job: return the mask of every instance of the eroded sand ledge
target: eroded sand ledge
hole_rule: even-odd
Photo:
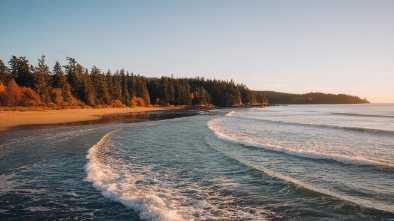
[[[47,124],[52,124],[67,123],[83,121],[95,120],[99,120],[102,116],[114,114],[121,114],[132,113],[145,112],[177,109],[178,108],[154,107],[137,107],[133,108],[113,108],[91,109],[72,109],[56,110],[34,111],[0,111],[0,131],[4,131],[11,127],[19,126],[24,125]]]

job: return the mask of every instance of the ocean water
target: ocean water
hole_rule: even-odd
[[[394,220],[394,104],[365,104],[360,105],[302,105],[204,111],[195,116],[137,123],[127,123],[63,126],[26,130],[7,131],[0,134],[0,220],[73,220],[304,220]]]

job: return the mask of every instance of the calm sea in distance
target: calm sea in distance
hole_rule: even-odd
[[[297,105],[256,108],[222,109],[201,112],[195,116],[137,123],[121,123],[48,127],[0,132],[0,220],[219,220],[394,220],[394,104],[362,104],[356,105]]]

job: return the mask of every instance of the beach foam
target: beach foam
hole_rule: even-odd
[[[374,165],[381,166],[394,167],[394,164],[390,162],[381,161],[373,159],[368,159],[362,156],[356,156],[358,155],[350,156],[342,155],[339,153],[325,153],[317,150],[323,149],[315,147],[308,149],[306,143],[302,143],[302,147],[295,143],[289,144],[282,141],[272,140],[259,140],[254,138],[250,136],[246,136],[242,134],[235,134],[236,132],[235,130],[233,134],[229,132],[228,128],[224,128],[219,124],[226,119],[224,118],[217,118],[219,119],[214,119],[208,122],[208,127],[216,134],[218,138],[230,141],[235,142],[248,146],[252,146],[262,148],[268,150],[285,153],[290,155],[307,158],[313,159],[317,159],[334,160],[341,163],[355,165]]]
[[[226,196],[222,196],[218,190],[222,190],[237,189],[236,184],[231,180],[220,178],[215,179],[215,191],[211,190],[209,186],[201,186],[198,182],[191,179],[178,176],[176,171],[169,171],[167,167],[161,170],[153,169],[153,166],[142,165],[135,156],[127,154],[127,148],[117,146],[118,142],[125,142],[127,135],[123,134],[117,134],[128,131],[120,129],[107,134],[95,145],[89,151],[87,157],[89,161],[85,168],[87,174],[86,181],[92,182],[95,188],[101,191],[102,195],[114,201],[119,202],[139,213],[140,217],[145,220],[194,220],[198,219],[203,220],[231,217],[250,220],[265,220],[260,213],[250,213],[253,208],[240,208],[233,206],[235,198]],[[262,208],[258,211],[266,213]]]
[[[136,177],[126,176],[113,170],[110,164],[103,163],[97,156],[100,147],[110,140],[112,135],[116,134],[120,130],[116,130],[107,134],[95,145],[89,150],[87,157],[89,161],[85,168],[87,173],[86,180],[92,182],[97,189],[101,190],[103,195],[117,202],[119,202],[132,209],[140,213],[140,218],[155,221],[164,220],[172,221],[183,220],[162,198],[156,195],[134,195],[135,186],[133,184],[142,177]]]

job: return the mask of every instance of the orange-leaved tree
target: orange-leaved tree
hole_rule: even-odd
[[[4,106],[11,107],[20,105],[21,100],[23,95],[22,92],[21,88],[17,85],[14,79],[11,79],[8,83],[5,92],[2,93],[1,100],[1,105]]]
[[[21,90],[22,94],[21,101],[20,99],[19,105],[27,107],[30,106],[37,106],[41,104],[41,100],[39,95],[33,90],[30,88],[22,87]]]
[[[2,83],[0,86],[0,105],[3,106],[9,107],[22,106],[36,106],[41,104],[41,100],[38,94],[33,90],[31,88],[21,87],[17,85],[14,79],[11,79],[8,83],[6,88]]]
[[[114,100],[111,104],[113,107],[118,108],[122,108],[126,107],[125,103],[124,105],[120,100]]]
[[[145,107],[146,105],[144,99],[140,97],[133,97],[130,102],[130,105],[133,107],[139,106],[141,107]]]

